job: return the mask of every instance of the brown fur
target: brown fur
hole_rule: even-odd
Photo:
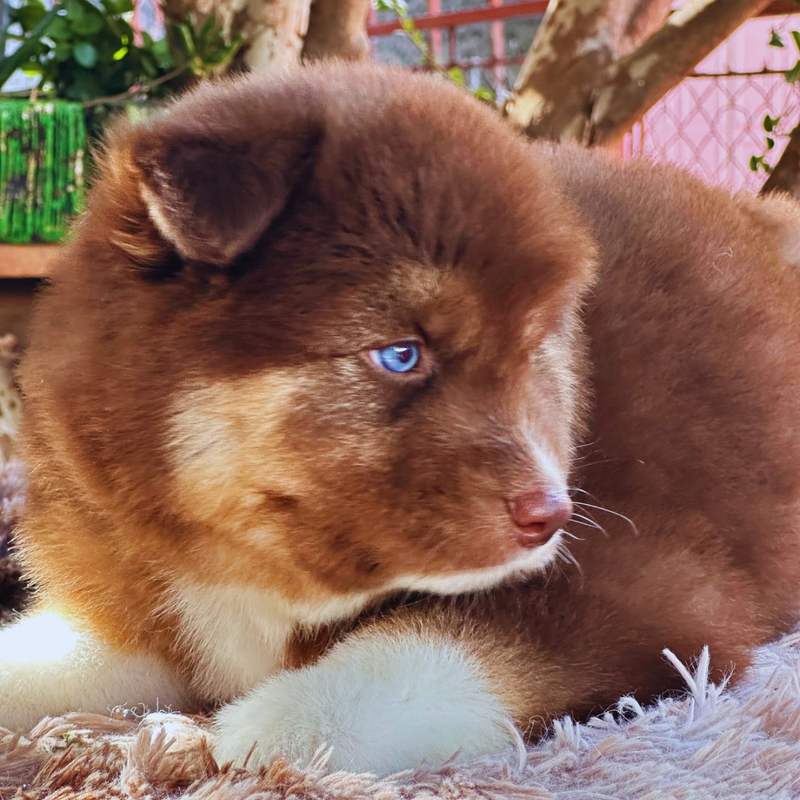
[[[520,725],[567,711],[586,713],[630,691],[645,698],[676,685],[661,648],[688,659],[707,643],[719,671],[747,665],[749,649],[785,628],[797,614],[800,360],[800,274],[779,240],[800,218],[789,202],[772,214],[668,168],[612,161],[580,151],[527,145],[484,108],[441,82],[372,66],[311,67],[284,80],[253,79],[204,87],[157,122],[116,128],[86,215],[39,307],[24,373],[30,500],[21,537],[27,562],[46,602],[62,606],[114,647],[155,652],[193,680],[195,654],[182,637],[171,593],[176,582],[266,589],[298,610],[298,637],[283,659],[293,665],[318,654],[363,608],[389,600],[396,610],[364,619],[360,636],[376,625],[397,636],[423,625],[467,644]],[[438,577],[503,565],[520,553],[506,507],[508,497],[555,482],[570,466],[578,511],[598,520],[606,534],[573,522],[571,550],[581,569],[557,564],[540,577],[463,598],[392,602],[406,575]],[[364,352],[414,335],[427,342],[421,369],[411,378],[377,374]],[[352,612],[322,620],[314,609],[351,598]],[[221,696],[194,680],[199,702]]]

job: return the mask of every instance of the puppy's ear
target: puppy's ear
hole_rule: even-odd
[[[143,136],[134,144],[132,159],[139,174],[139,190],[151,221],[159,233],[182,258],[218,265],[227,265],[252,246],[283,210],[294,188],[304,175],[317,138],[309,132],[286,131],[266,141],[254,133],[253,140],[245,138],[246,132],[238,132],[236,137],[183,136],[155,129],[150,136]]]

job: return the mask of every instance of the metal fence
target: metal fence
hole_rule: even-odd
[[[471,89],[483,87],[492,89],[501,101],[507,97],[547,5],[547,0],[533,0],[505,3],[501,0],[412,0],[408,3],[416,26],[424,35],[432,53],[445,68],[458,67],[462,70]],[[375,59],[421,68],[420,53],[402,32],[400,24],[392,14],[373,12],[368,27]]]
[[[766,154],[767,160],[774,164],[785,146],[787,133],[800,121],[800,92],[795,84],[787,83],[784,72],[794,65],[799,55],[789,31],[800,30],[800,14],[755,18],[747,22],[678,86],[653,108],[625,139],[624,152],[627,156],[641,155],[682,165],[712,182],[734,189],[758,190],[765,179],[764,171],[755,173],[748,168],[751,157]],[[782,117],[777,134],[764,131],[763,123],[766,115]],[[779,33],[786,46],[781,49],[768,46],[773,30]],[[776,142],[773,149],[767,150],[768,135]]]

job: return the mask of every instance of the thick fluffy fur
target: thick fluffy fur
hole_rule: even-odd
[[[788,201],[738,200],[673,170],[525,143],[490,112],[438,80],[367,66],[312,67],[284,78],[205,86],[151,124],[116,129],[87,213],[38,309],[23,378],[27,396],[26,443],[32,485],[21,538],[42,611],[72,626],[73,655],[53,652],[49,668],[17,642],[42,619],[35,614],[0,636],[0,724],[22,728],[44,713],[106,710],[126,668],[130,692],[116,701],[188,708],[232,701],[217,717],[219,758],[259,763],[280,752],[306,759],[322,746],[333,747],[333,765],[382,771],[501,749],[515,742],[513,727],[535,736],[555,714],[589,714],[629,691],[644,699],[678,686],[662,647],[687,660],[708,644],[717,672],[745,669],[751,648],[785,628],[798,612],[800,457],[800,276],[797,208]],[[530,491],[564,492],[571,483],[577,507],[567,561],[565,533],[533,548],[512,522],[513,498]],[[387,344],[414,340],[421,350],[420,366],[403,377],[381,371],[368,353]],[[88,680],[74,648],[90,646],[99,665]],[[33,684],[60,673],[64,692],[39,692]]]

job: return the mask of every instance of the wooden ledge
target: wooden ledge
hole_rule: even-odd
[[[53,262],[57,259],[60,249],[58,244],[14,244],[0,243],[0,279],[44,278],[49,275]]]

